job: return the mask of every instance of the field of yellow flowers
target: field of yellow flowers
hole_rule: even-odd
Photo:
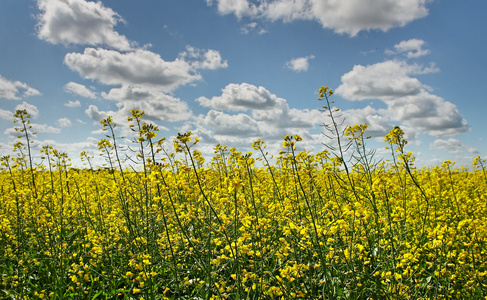
[[[113,120],[109,117],[101,122],[108,136],[97,144],[108,165],[106,169],[94,169],[89,152],[81,153],[86,169],[71,168],[66,154],[46,146],[41,149],[43,164],[33,161],[32,135],[27,111],[17,111],[16,118],[20,140],[16,145],[17,156],[3,156],[0,177],[0,299],[371,299],[487,299],[487,173],[482,159],[476,158],[472,169],[458,168],[450,160],[435,168],[414,169],[414,157],[403,149],[406,144],[401,129],[396,127],[386,136],[391,152],[391,161],[374,162],[372,153],[365,148],[365,125],[358,125],[339,130],[328,100],[332,93],[327,87],[319,91],[331,120],[324,128],[339,141],[337,145],[314,155],[305,151],[295,152],[300,136],[285,136],[282,151],[270,164],[265,142],[258,140],[253,144],[254,153],[243,153],[218,144],[211,160],[207,161],[197,149],[197,139],[189,133],[180,134],[169,148],[163,140],[156,141],[157,127],[142,122],[143,111],[133,110],[129,120],[139,139],[133,140],[138,154],[132,159],[136,167],[128,168],[121,164],[121,142],[115,135]],[[345,160],[345,152],[354,154]]]

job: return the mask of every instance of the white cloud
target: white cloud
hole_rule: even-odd
[[[96,99],[96,94],[90,90],[85,86],[84,85],[72,82],[68,82],[64,87],[64,90],[69,93],[80,96],[86,98]]]
[[[200,79],[200,75],[194,74],[192,66],[186,62],[180,59],[170,62],[164,61],[158,54],[144,50],[138,50],[134,52],[122,53],[116,51],[101,49],[88,48],[82,53],[68,53],[65,57],[65,62],[71,70],[76,71],[84,78],[96,80],[108,85],[119,85],[142,84],[150,86],[158,87],[165,90],[171,90],[181,85]]]
[[[8,136],[12,138],[16,138],[19,137],[19,132],[14,129],[17,127],[11,127],[4,130],[4,135]]]
[[[55,140],[49,139],[40,140],[36,138],[35,141],[35,145],[38,145],[37,150],[44,146],[48,145],[63,152],[66,152],[71,161],[73,167],[82,167],[83,165],[79,155],[81,151],[87,151],[92,156],[91,161],[94,168],[104,163],[104,159],[98,155],[96,155],[100,153],[98,149],[97,144],[98,140],[92,137],[88,137],[85,141],[73,143],[61,143]],[[3,151],[13,148],[13,144],[17,139],[17,135],[12,128],[6,130],[7,134],[12,134],[12,139],[5,143],[0,142],[0,148]],[[36,160],[36,163],[40,163],[42,160]],[[9,154],[15,154],[10,152]],[[38,157],[35,159],[39,159]]]
[[[210,49],[205,51],[191,46],[187,46],[185,51],[179,54],[179,58],[189,63],[196,69],[208,69],[213,70],[223,68],[228,68],[227,60],[223,61],[219,52],[215,50]]]
[[[31,123],[32,128],[28,131],[31,133],[35,132],[38,133],[52,133],[57,134],[61,132],[62,131],[58,128],[45,124]],[[16,131],[15,132],[15,127],[10,127],[12,128],[8,128],[4,131],[4,135],[5,134],[12,137],[18,137],[20,132]]]
[[[303,57],[299,57],[286,62],[286,67],[294,71],[298,72],[307,71],[309,67],[309,61],[310,59],[314,59],[316,57],[313,55],[308,55],[310,56]]]
[[[400,61],[386,61],[368,66],[355,65],[353,70],[342,76],[342,84],[334,91],[344,98],[350,100],[378,99],[387,105],[387,109],[382,110],[378,113],[392,121],[398,121],[409,126],[426,132],[434,136],[451,136],[468,130],[467,122],[461,115],[456,106],[440,97],[430,93],[431,88],[423,84],[416,78],[409,76],[415,74],[422,74],[436,71],[435,67],[425,68],[419,65],[410,65]]]
[[[62,131],[58,128],[44,124],[38,124],[32,123],[32,129],[34,132],[43,133],[54,133],[56,134],[61,132]]]
[[[344,33],[354,36],[363,30],[372,30],[377,29],[386,31],[393,27],[404,26],[409,23],[428,14],[426,6],[427,0],[350,0],[346,1],[324,0],[274,0],[253,2],[248,0],[217,0],[206,2],[210,6],[215,3],[220,14],[233,14],[239,19],[244,17],[268,19],[272,21],[281,20],[285,22],[290,22],[294,20],[313,20],[318,22],[325,28],[333,29],[336,33]]]
[[[101,111],[99,111],[98,107],[94,105],[89,105],[88,109],[85,110],[86,115],[95,121],[98,122],[105,118],[108,114],[108,113]]]
[[[64,104],[65,106],[73,108],[76,107],[80,107],[81,105],[80,101],[79,100],[71,101],[71,100]]]
[[[261,26],[256,22],[251,22],[241,26],[240,30],[242,34],[248,34],[252,31],[256,31],[259,34],[263,34],[267,32],[267,30]]]
[[[279,99],[276,95],[272,94],[262,86],[259,87],[246,83],[240,84],[228,84],[222,91],[222,96],[212,97],[211,100],[205,97],[201,97],[195,100],[203,106],[219,110],[231,110],[235,111],[239,110],[260,109],[265,109],[274,107]]]
[[[116,104],[120,108],[115,111],[101,111],[96,105],[90,105],[85,111],[86,115],[98,124],[103,119],[109,116],[113,119],[112,124],[116,124],[115,132],[118,137],[125,137],[123,141],[119,140],[122,145],[126,145],[131,144],[132,139],[138,135],[133,132],[129,126],[134,124],[134,122],[130,122],[126,119],[131,115],[130,110],[133,108],[139,108],[145,112],[142,118],[142,122],[158,126],[159,131],[169,131],[168,128],[157,124],[153,121],[161,120],[159,116],[154,116],[155,111],[151,111],[152,107],[144,101],[136,106],[124,107],[123,104]],[[99,129],[91,131],[91,134],[96,135],[106,135],[106,133],[100,125]],[[80,119],[76,121],[83,123]]]
[[[336,90],[336,93],[349,100],[359,100],[381,98],[393,98],[417,94],[426,87],[416,78],[413,78],[408,75],[418,68],[413,68],[405,63],[400,61],[394,61],[391,60],[367,66],[355,65],[352,70],[341,77],[342,83]]]
[[[409,40],[402,41],[398,44],[394,45],[394,50],[386,50],[386,54],[393,55],[398,53],[403,54],[407,56],[407,58],[416,58],[430,54],[430,50],[422,48],[425,43],[423,40],[417,39],[411,39]]]
[[[108,94],[104,93],[102,94],[103,98],[117,101],[120,109],[117,113],[117,115],[121,115],[125,118],[129,116],[131,109],[137,109],[144,110],[145,112],[144,118],[155,121],[157,120],[173,122],[187,120],[193,115],[187,103],[175,97],[171,96],[159,91],[138,86],[122,86],[124,87],[111,89]]]
[[[41,93],[35,89],[30,87],[26,84],[19,81],[11,81],[6,79],[0,75],[0,98],[3,98],[11,100],[19,100],[25,97],[41,95]]]
[[[179,99],[156,90],[138,86],[123,86],[120,88],[111,89],[109,93],[101,93],[104,99],[116,101],[117,110],[113,111],[103,111],[94,105],[89,105],[85,112],[88,117],[97,123],[108,116],[112,116],[114,124],[121,125],[117,127],[120,132],[121,136],[132,136],[133,132],[128,127],[129,123],[127,119],[131,114],[130,110],[137,109],[144,111],[143,122],[152,123],[159,121],[174,122],[188,120],[193,115],[187,103]],[[168,131],[168,128],[159,125],[159,130],[163,130]],[[102,133],[101,129],[92,132],[92,134],[98,134]]]
[[[223,112],[211,110],[204,116],[200,116],[198,120],[199,125],[211,129],[213,133],[217,135],[232,136],[243,136],[247,137],[259,135],[259,129],[258,122],[246,114],[242,114],[230,115]]]
[[[15,111],[18,110],[22,110],[26,109],[27,113],[31,115],[32,119],[34,119],[39,116],[39,111],[37,107],[24,101],[23,103],[19,104],[15,107]],[[28,131],[33,132],[55,133],[59,133],[59,129],[43,124],[31,123],[32,128]],[[18,137],[19,132],[14,129],[22,126],[16,123],[16,126],[6,129],[4,133],[7,135],[14,137]],[[0,118],[8,120],[14,120],[13,116],[13,112],[5,110],[0,110]]]
[[[64,117],[65,118],[61,118],[56,121],[56,124],[61,127],[71,127],[72,125],[72,123],[68,118]]]
[[[458,139],[450,138],[446,140],[444,139],[437,139],[430,144],[430,150],[438,150],[445,151],[449,153],[459,154],[460,153],[478,153],[477,149],[473,147],[465,145],[460,141]]]
[[[184,126],[184,130],[190,130],[200,137],[204,142],[216,144],[217,142],[234,146],[249,147],[258,137],[269,142],[280,142],[286,134],[298,134],[311,139],[310,130],[317,128],[321,124],[323,115],[319,110],[303,110],[290,108],[286,100],[278,97],[263,87],[259,87],[246,83],[240,84],[229,84],[222,90],[222,94],[210,99],[202,97],[196,99],[201,105],[212,108],[206,115],[199,115]],[[320,143],[316,137],[308,145]],[[244,113],[230,114],[238,110]]]
[[[222,15],[234,13],[239,19],[245,16],[255,17],[259,15],[260,7],[252,3],[249,3],[248,0],[217,0],[215,1],[207,0],[207,4],[210,6],[214,4],[212,3],[216,1],[218,10]]]
[[[99,128],[99,129],[91,131],[90,133],[94,135],[106,135],[105,130],[104,132],[103,128]]]
[[[41,146],[48,145],[53,147],[54,149],[58,149],[63,152],[66,152],[71,161],[73,167],[83,167],[85,162],[83,163],[80,158],[80,154],[82,151],[86,151],[93,157],[90,159],[94,168],[104,163],[104,159],[98,155],[96,155],[100,153],[97,144],[98,140],[92,137],[88,137],[85,141],[73,143],[60,143],[59,141],[51,140],[40,140],[36,142]]]
[[[387,102],[388,106],[387,113],[391,119],[403,122],[408,125],[427,132],[431,135],[436,136],[452,136],[468,130],[468,126],[467,122],[462,116],[454,104],[445,100],[439,96],[433,95],[425,91],[423,91],[417,95],[403,97],[392,101]]]
[[[281,99],[277,102],[275,107],[265,110],[252,110],[252,116],[257,120],[262,121],[264,125],[261,131],[269,131],[283,129],[281,130],[294,129],[311,129],[321,122],[323,115],[320,111],[315,109],[311,110],[307,109],[299,110],[301,109],[290,108],[288,104],[284,99]]]
[[[257,27],[258,24],[256,22],[252,22],[247,24],[246,24],[241,27],[240,29],[243,34],[247,34],[251,31],[256,27]]]
[[[39,110],[38,109],[35,105],[27,103],[24,101],[23,103],[16,106],[15,109],[16,110],[26,110],[28,114],[30,114],[32,118],[36,118],[39,114]]]
[[[382,115],[380,111],[379,111],[369,105],[362,109],[349,109],[342,112],[344,120],[344,126],[352,126],[356,124],[363,124],[367,123],[368,127],[365,134],[366,136],[377,137],[383,138],[391,129],[393,126],[390,120],[387,116]]]
[[[80,0],[37,0],[38,6],[41,12],[38,16],[38,22],[37,26],[39,38],[54,44],[60,43],[66,45],[72,44],[95,45],[105,45],[111,48],[126,51],[132,49],[132,43],[124,36],[115,31],[114,28],[117,24],[124,21],[118,14],[111,9],[104,6],[102,2],[96,2]]]
[[[258,87],[247,83],[241,84],[228,84],[222,91],[221,96],[214,97],[210,100],[209,98],[201,97],[195,100],[202,105],[217,110],[240,111],[251,111],[253,118],[258,121],[265,122],[269,128],[311,128],[320,121],[316,120],[322,115],[318,110],[306,110],[291,109],[286,100],[277,96],[261,86]]]
[[[100,94],[105,99],[117,101],[118,110],[109,112],[99,111],[96,106],[90,105],[85,112],[92,120],[99,121],[107,115],[111,115],[117,123],[126,123],[131,109],[140,109],[145,111],[145,118],[154,121],[166,121],[173,122],[187,120],[192,116],[192,112],[187,103],[180,99],[167,94],[178,87],[202,79],[199,70],[224,68],[228,66],[227,62],[222,59],[220,53],[215,50],[202,50],[187,45],[186,51],[182,52],[174,61],[164,61],[158,54],[142,49],[131,52],[122,53],[112,50],[88,48],[82,53],[70,53],[66,55],[65,62],[68,67],[77,72],[83,77],[88,79],[97,80],[104,84],[111,85],[120,85],[121,87],[112,89],[107,93]],[[79,94],[87,94],[86,88],[75,84],[71,84],[67,87]]]
[[[13,122],[13,112],[6,110],[0,109],[0,118],[3,119],[8,120],[12,120]]]
[[[146,50],[140,49],[133,52],[123,53],[111,50],[86,48],[83,53],[68,53],[65,57],[64,62],[71,70],[76,71],[84,78],[95,80],[108,85],[142,85],[159,89],[163,91],[171,91],[178,87],[201,79],[201,75],[197,71],[200,69],[212,69],[226,67],[226,62],[221,60],[219,52],[214,50],[203,51],[195,50],[192,52],[185,52],[173,61],[165,61],[157,54]],[[190,60],[189,62],[184,59]]]

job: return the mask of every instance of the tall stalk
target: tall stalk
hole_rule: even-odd
[[[28,152],[28,158],[29,168],[31,176],[31,183],[33,188],[34,198],[38,198],[37,191],[33,163],[33,159],[31,151],[31,143],[33,142],[28,132],[33,128],[30,121],[31,116],[26,109],[21,110],[16,110],[13,116],[14,118],[14,123],[21,123],[21,128],[16,127],[14,130],[20,132],[19,138],[25,137],[26,145],[20,144],[27,148]],[[36,132],[32,132],[32,136],[36,134]]]

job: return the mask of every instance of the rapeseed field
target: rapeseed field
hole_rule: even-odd
[[[456,167],[454,162],[446,161],[440,166],[420,169],[414,167],[414,155],[405,150],[407,143],[400,128],[395,126],[385,138],[391,153],[390,161],[375,161],[373,152],[366,148],[366,124],[339,129],[338,112],[330,107],[331,88],[323,87],[319,91],[324,110],[330,121],[325,124],[324,132],[338,142],[315,154],[296,150],[302,137],[285,135],[282,150],[271,159],[264,141],[255,140],[253,153],[241,153],[236,149],[218,144],[210,161],[197,150],[198,139],[189,132],[178,135],[173,144],[157,138],[157,127],[143,122],[143,112],[135,109],[128,121],[138,137],[133,143],[133,168],[122,164],[122,142],[115,134],[115,124],[109,116],[100,123],[108,135],[97,144],[107,163],[107,168],[94,168],[90,152],[80,153],[87,168],[72,168],[65,153],[47,146],[41,148],[42,163],[34,161],[33,133],[29,127],[29,114],[25,111],[17,111],[15,118],[18,125],[19,141],[15,146],[16,156],[2,156],[0,178],[0,299],[389,299],[487,299],[487,174],[483,159],[476,157],[471,168]]]

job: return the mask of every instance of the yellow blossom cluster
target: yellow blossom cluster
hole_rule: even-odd
[[[285,152],[275,158],[275,163],[269,163],[264,141],[257,140],[252,147],[261,154],[243,153],[218,144],[209,163],[194,146],[198,142],[191,133],[179,134],[174,142],[174,153],[164,149],[163,141],[153,141],[157,128],[141,122],[143,112],[133,109],[131,119],[135,129],[139,168],[122,168],[119,157],[119,139],[114,135],[112,118],[103,119],[102,124],[109,134],[99,147],[110,166],[104,170],[91,167],[88,152],[81,153],[88,167],[81,170],[69,167],[67,157],[51,148],[43,148],[48,164],[29,167],[30,157],[3,157],[0,175],[0,245],[1,299],[95,299],[239,299],[481,299],[487,296],[487,181],[482,159],[476,158],[473,169],[457,167],[450,160],[434,168],[413,169],[411,155],[396,163],[363,164],[364,160],[358,160],[348,169],[344,169],[345,162],[325,151],[315,154],[306,151],[294,152],[302,137],[289,135],[284,138]],[[386,138],[401,156],[406,143],[399,128],[394,128]],[[362,147],[366,124],[348,128],[346,133]],[[331,90],[323,87],[321,97],[331,96]]]

